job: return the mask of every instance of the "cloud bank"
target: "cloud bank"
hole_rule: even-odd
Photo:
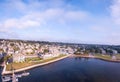
[[[88,9],[85,8],[86,6],[81,7],[82,3],[77,2],[73,2],[76,3],[74,5],[71,1],[63,0],[15,0],[5,0],[0,2],[0,17],[1,15],[0,22],[0,31],[1,35],[0,38],[12,38],[23,39],[40,40],[44,37],[46,41],[47,39],[45,38],[51,39],[51,41],[71,41],[80,43],[81,41],[83,42],[94,43],[113,44],[120,44],[120,39],[117,37],[120,37],[119,33],[120,27],[119,29],[120,23],[120,0],[112,0],[108,7],[104,8],[106,12],[101,13],[100,15],[98,6],[92,4],[94,4],[94,3],[99,5],[100,1],[102,4],[102,0],[98,0],[98,2],[93,0],[90,2],[91,6],[90,8],[88,4]],[[97,9],[94,13],[92,10],[92,6]]]

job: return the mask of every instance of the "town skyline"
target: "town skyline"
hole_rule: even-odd
[[[120,34],[119,35],[120,27],[120,17],[119,12],[120,14],[120,0],[92,0],[88,2],[87,0],[43,0],[15,0],[1,0],[0,3],[1,7],[0,8],[0,17],[1,15],[0,22],[0,38],[3,39],[7,39],[28,40],[43,41],[58,42],[73,43],[94,44],[103,44],[116,45],[120,45],[120,38],[119,40]]]

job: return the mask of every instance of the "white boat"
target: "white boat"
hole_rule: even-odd
[[[16,78],[16,82],[18,82],[18,78]]]
[[[6,82],[11,80],[13,79],[9,76],[2,76],[2,82]]]
[[[27,72],[25,72],[20,75],[24,76],[27,76],[31,73]]]
[[[18,82],[18,78],[21,78],[23,76],[27,76],[31,73],[27,72],[23,72],[22,74],[16,74],[15,76],[14,71],[12,76],[2,76],[1,79],[2,77],[2,82],[7,82],[12,80],[12,82]]]
[[[23,76],[21,74],[17,74],[19,75],[17,75],[15,76],[19,78]]]

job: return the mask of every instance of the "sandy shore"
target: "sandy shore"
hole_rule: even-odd
[[[34,65],[27,67],[15,70],[15,72],[19,72],[31,69],[37,67],[49,64],[63,59],[68,57],[68,55],[66,55],[66,56],[58,58],[54,60],[49,61],[47,62]],[[8,74],[12,74],[12,71],[6,71],[6,65],[5,65],[2,72],[2,75]]]

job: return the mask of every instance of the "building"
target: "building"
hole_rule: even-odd
[[[52,58],[54,56],[51,54],[46,54],[41,57],[44,59]]]
[[[13,62],[24,62],[25,60],[25,56],[22,54],[14,54],[13,57]]]

